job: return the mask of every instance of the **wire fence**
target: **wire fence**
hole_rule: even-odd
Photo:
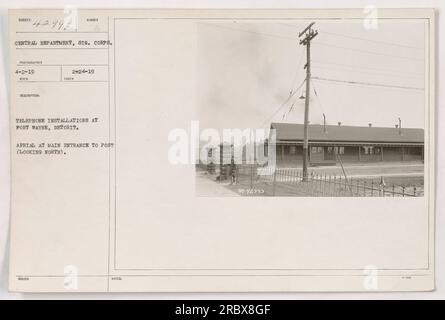
[[[229,168],[227,174],[227,180],[230,180],[230,184],[239,188],[260,190],[263,195],[276,196],[284,195],[309,196],[344,197],[412,197],[423,196],[423,186],[402,184],[391,184],[386,182],[384,177],[346,177],[343,175],[323,173],[318,173],[315,171],[309,172],[307,182],[303,181],[302,170],[294,168],[285,168],[263,167],[255,165],[248,165]]]

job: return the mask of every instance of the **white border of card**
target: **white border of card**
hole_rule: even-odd
[[[435,9],[369,9],[152,9],[15,9],[9,11],[10,36],[12,193],[11,204],[10,290],[20,292],[190,292],[381,291],[429,291],[435,288],[434,258],[435,202]],[[168,167],[166,150],[171,143],[166,134],[174,127],[190,130],[190,122],[197,117],[195,108],[200,72],[198,55],[199,45],[196,21],[211,23],[295,23],[308,24],[312,22],[354,23],[369,27],[381,23],[408,24],[414,22],[424,27],[424,58],[424,197],[224,197],[218,196],[196,197],[195,192],[195,166]],[[42,130],[30,129],[37,119],[43,119]],[[45,155],[45,147],[54,150]]]

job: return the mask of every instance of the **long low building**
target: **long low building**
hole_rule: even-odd
[[[339,125],[308,125],[309,161],[311,165],[322,164],[334,164],[340,161],[345,162],[367,162],[390,161],[422,161],[424,157],[424,130],[417,128],[379,127],[374,127],[370,125],[366,127]],[[277,162],[288,162],[303,161],[304,124],[272,123],[270,129],[275,129],[276,137],[276,156]]]

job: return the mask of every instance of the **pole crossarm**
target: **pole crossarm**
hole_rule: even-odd
[[[307,38],[301,39],[299,43],[304,45],[307,45],[308,41],[309,42],[318,35],[318,31],[316,31],[310,30],[306,37]]]
[[[315,23],[316,22],[311,22],[304,30],[299,33],[298,37],[300,37],[308,31]]]

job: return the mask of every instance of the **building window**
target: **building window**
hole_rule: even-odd
[[[372,147],[365,146],[367,147],[362,147],[363,153],[364,154],[371,154]]]
[[[311,147],[311,153],[321,153],[323,152],[323,148],[321,147]]]
[[[382,149],[380,148],[382,147],[368,146],[363,146],[362,149],[362,154],[369,155],[374,155],[372,154],[378,155],[376,154],[381,154]]]
[[[345,150],[343,146],[339,147],[335,147],[335,153],[338,154],[344,154],[344,150]]]
[[[295,155],[296,153],[296,146],[290,146],[290,148],[289,152],[291,155]]]

